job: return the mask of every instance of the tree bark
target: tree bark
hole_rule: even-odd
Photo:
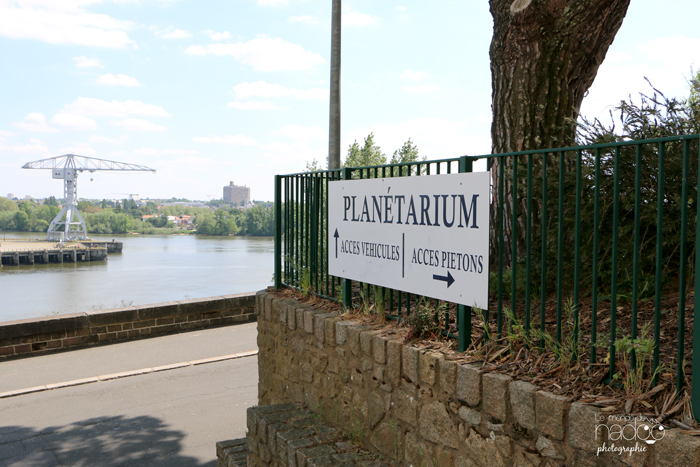
[[[489,0],[490,9],[494,22],[494,32],[490,48],[492,83],[492,154],[500,153],[571,146],[575,140],[575,125],[583,98],[590,87],[609,48],[625,17],[630,0]],[[505,238],[505,260],[508,265],[511,258],[513,204],[511,175],[512,159],[493,159],[494,207],[498,201],[498,185],[503,182],[505,193],[503,224]],[[504,163],[505,175],[503,180],[498,179],[498,163]],[[497,238],[492,238],[492,261],[497,259],[493,253],[498,250]],[[492,209],[492,225],[497,226],[496,210]],[[525,173],[525,164],[520,164],[519,174]]]

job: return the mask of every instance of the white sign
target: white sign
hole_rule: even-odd
[[[488,304],[489,224],[489,172],[478,172],[425,176],[339,181],[329,182],[328,210],[329,234],[329,273],[334,276],[368,283],[470,306],[486,309]]]

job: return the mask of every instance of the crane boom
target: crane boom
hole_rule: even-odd
[[[50,224],[47,233],[47,240],[76,240],[87,239],[87,230],[85,222],[77,207],[77,179],[80,172],[87,171],[91,172],[98,171],[146,171],[155,172],[155,170],[145,166],[82,156],[70,154],[29,162],[23,165],[22,169],[52,169],[52,179],[64,179],[64,192],[65,206],[53,220]],[[58,230],[61,225],[63,231]]]
[[[57,169],[61,168],[68,169],[73,169],[79,171],[95,171],[99,170],[118,171],[148,171],[155,172],[155,170],[145,166],[82,156],[70,154],[59,156],[26,163],[22,168],[27,169]]]

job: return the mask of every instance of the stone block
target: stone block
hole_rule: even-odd
[[[313,445],[313,441],[308,438],[302,438],[300,439],[290,440],[287,444],[287,463],[288,467],[305,467],[302,465],[298,466],[296,452],[297,454],[297,450],[308,447]]]
[[[336,454],[336,450],[332,447],[328,445],[320,445],[320,446],[301,448],[296,451],[296,467],[311,467],[306,463],[311,459],[322,457],[329,456]]]
[[[700,439],[696,437],[683,434],[677,429],[665,430],[663,437],[654,443],[655,467],[688,466],[696,466],[700,465]],[[659,438],[662,436],[658,433],[655,438]]]
[[[472,426],[478,426],[481,422],[481,412],[477,409],[470,408],[466,406],[459,407],[459,416],[467,423]]]
[[[263,319],[266,321],[270,322],[272,319],[272,302],[275,298],[271,293],[264,298]]]
[[[394,387],[399,384],[401,373],[401,356],[402,342],[395,340],[389,340],[387,343],[387,379]]]
[[[512,449],[512,441],[506,436],[492,434],[489,438],[484,438],[477,432],[470,428],[469,435],[464,442],[466,451],[478,466],[499,467],[505,467],[510,464],[510,460]]]
[[[297,322],[296,317],[296,305],[293,306],[291,305],[286,308],[287,314],[286,325],[287,323],[287,328],[292,331],[296,330],[296,326]]]
[[[370,430],[373,430],[377,425],[384,417],[386,409],[386,406],[384,398],[376,392],[371,392],[368,398],[368,422]]]
[[[353,325],[357,323],[350,321],[337,321],[335,324],[336,344],[341,345],[345,344],[347,339],[348,333],[348,327]]]
[[[425,443],[420,437],[412,432],[408,432],[405,437],[405,443],[404,456],[407,464],[416,467],[430,467],[434,458],[434,453],[433,448],[429,443]]]
[[[313,334],[314,330],[313,331],[314,326],[315,314],[312,310],[305,309],[303,313],[304,326],[303,327],[304,331],[308,334]]]
[[[296,428],[290,430],[277,433],[277,442],[276,451],[280,459],[283,463],[287,463],[288,449],[288,443],[292,440],[294,440],[311,437],[314,433],[313,429],[305,428]]]
[[[324,326],[325,342],[327,345],[334,346],[336,345],[336,322],[338,322],[337,313],[332,313],[333,318],[324,320]]]
[[[386,337],[379,335],[374,335],[372,341],[372,350],[375,362],[381,364],[385,364],[387,356],[386,357],[387,341]]]
[[[454,424],[444,404],[437,402],[433,402],[423,406],[419,418],[419,426],[421,435],[426,439],[437,444],[443,444],[454,449],[459,447],[457,435],[457,428]]]
[[[454,398],[456,395],[456,386],[457,362],[441,358],[439,361],[439,374],[441,391],[450,398]]]
[[[569,411],[568,423],[569,429],[569,445],[575,448],[593,453],[597,453],[597,448],[603,444],[607,439],[607,427],[603,428],[602,432],[595,427],[606,424],[605,418],[600,409],[585,404],[580,402],[576,402],[571,404]]]
[[[300,306],[295,307],[296,321],[296,328],[300,330],[304,330],[304,314],[306,310]]]
[[[354,356],[360,356],[361,352],[360,339],[360,333],[366,329],[366,327],[361,325],[354,324],[349,326],[348,325],[348,329],[347,342],[349,347]]]
[[[376,333],[376,331],[365,330],[360,333],[360,344],[363,355],[370,357],[372,357],[372,345],[373,339]]]
[[[494,373],[487,373],[482,376],[483,396],[483,410],[490,415],[501,422],[505,421],[507,417],[508,397],[508,388],[509,384],[512,380],[510,376]]]
[[[540,435],[536,442],[536,448],[541,456],[557,460],[564,460],[565,458],[562,454],[559,447],[552,441],[544,436]]]
[[[419,351],[417,348],[406,345],[402,349],[402,372],[403,376],[408,382],[419,383],[418,367],[419,357]]]
[[[478,366],[474,365],[459,365],[457,368],[457,374],[456,393],[457,399],[466,403],[470,406],[474,407],[479,405],[481,401],[482,373]]]
[[[421,352],[419,358],[419,367],[420,383],[425,385],[434,386],[437,380],[438,367],[440,358],[442,358],[441,354],[434,352]]]
[[[569,404],[569,397],[556,395],[543,391],[538,391],[535,396],[536,400],[535,404],[536,410],[536,427],[538,431],[560,441],[564,439],[565,433],[565,417],[568,412]]]
[[[391,458],[399,453],[402,443],[401,437],[402,435],[402,430],[395,425],[392,425],[388,423],[381,423],[372,433],[369,440],[372,446],[383,455]]]
[[[510,383],[509,388],[511,409],[515,420],[520,426],[531,431],[536,427],[535,414],[535,393],[538,388],[534,385],[524,381],[515,381]]]
[[[417,417],[418,403],[416,399],[402,390],[396,390],[391,396],[391,413],[397,418],[407,423],[416,425]]]

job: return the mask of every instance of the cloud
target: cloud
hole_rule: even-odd
[[[294,97],[298,99],[329,99],[329,92],[327,89],[315,88],[307,90],[300,90],[293,88],[288,88],[279,84],[266,83],[265,81],[257,81],[252,83],[243,82],[237,85],[233,88],[236,99],[246,99],[254,97],[270,98],[279,97]]]
[[[34,143],[30,144],[14,144],[10,145],[0,144],[0,153],[12,155],[31,157],[42,157],[50,155],[49,149],[44,145],[39,143]],[[18,162],[18,168],[20,165]]]
[[[288,19],[289,22],[292,23],[298,22],[311,25],[319,24],[320,22],[318,18],[313,16],[307,15],[304,15],[300,16],[293,16]]]
[[[51,121],[53,125],[68,129],[84,131],[85,130],[92,130],[97,128],[97,123],[91,118],[80,115],[62,113],[55,114]]]
[[[325,63],[324,59],[318,54],[304,50],[300,45],[290,43],[278,38],[271,38],[265,35],[260,35],[254,39],[244,42],[221,44],[210,44],[206,46],[190,46],[185,50],[185,54],[196,55],[232,56],[245,65],[251,66],[258,71],[291,71],[312,69],[318,64]]]
[[[700,39],[694,39],[684,36],[676,35],[656,39],[640,45],[627,53],[608,53],[605,61],[601,64],[594,82],[582,104],[581,114],[590,119],[598,118],[605,123],[609,123],[609,111],[623,101],[630,98],[639,103],[639,93],[654,93],[644,78],[648,78],[653,86],[669,97],[686,98],[689,93],[687,79],[693,66],[696,70],[700,62]]]
[[[273,134],[288,137],[296,140],[309,142],[314,141],[322,141],[327,140],[328,135],[327,131],[316,126],[306,127],[297,124],[285,125],[280,131],[273,132]]]
[[[79,68],[88,68],[92,67],[105,68],[98,59],[92,59],[85,56],[81,56],[77,57],[73,57],[72,60],[77,61],[76,66]]]
[[[231,37],[230,33],[227,31],[219,32],[215,32],[211,30],[206,30],[205,32],[212,40],[216,41],[220,41],[230,39]]]
[[[281,7],[289,5],[287,0],[258,0],[257,2],[259,6],[268,7]]]
[[[93,0],[54,1],[49,0],[20,0],[0,2],[0,36],[16,39],[31,39],[56,44],[68,44],[112,48],[136,47],[135,42],[124,32],[132,28],[132,23],[115,19],[108,15],[89,13],[84,7],[96,2]]]
[[[341,22],[343,26],[356,26],[361,27],[373,25],[378,25],[381,20],[377,17],[366,14],[351,11],[349,4],[344,7],[345,12],[342,15]]]
[[[46,117],[41,113],[29,113],[22,121],[17,123],[16,126],[23,130],[27,131],[44,132],[50,132],[54,133],[59,131],[54,128],[49,126],[46,121]]]
[[[143,85],[137,81],[137,79],[123,74],[115,75],[108,73],[99,77],[97,83],[103,85],[119,86],[132,87],[139,87]]]
[[[425,79],[428,73],[424,71],[417,71],[405,70],[400,77],[403,80],[411,81],[415,81],[419,82]]]
[[[170,114],[163,109],[163,107],[132,100],[120,101],[114,100],[110,101],[106,101],[94,98],[87,98],[79,97],[72,103],[64,106],[63,112],[86,116],[123,118],[132,115],[156,117],[170,116]]]
[[[153,156],[176,155],[195,155],[199,152],[195,150],[173,149],[160,149],[146,148],[142,148],[132,152],[136,155],[143,156]]]
[[[420,84],[422,85],[404,86],[402,89],[403,92],[411,94],[424,94],[438,91],[441,88],[437,85],[427,84]]]
[[[169,39],[184,39],[192,37],[192,34],[189,32],[181,29],[177,29],[170,27],[163,31],[158,32],[157,35],[164,38]]]
[[[281,107],[272,102],[268,101],[248,101],[244,102],[234,101],[227,104],[227,108],[233,108],[239,110],[286,110],[288,107]]]
[[[126,135],[118,138],[113,138],[97,135],[92,135],[88,140],[89,142],[103,144],[124,144],[127,139]]]
[[[133,131],[148,132],[163,132],[168,130],[165,126],[158,125],[146,120],[131,118],[126,118],[116,122],[112,122],[113,125],[125,128],[125,129]]]
[[[406,7],[402,6],[399,6],[395,7],[396,12],[397,11],[404,12],[406,11]]]
[[[216,136],[210,137],[195,137],[193,142],[202,143],[206,143],[208,144],[215,143],[248,146],[254,146],[258,144],[254,139],[239,134],[239,135]]]

